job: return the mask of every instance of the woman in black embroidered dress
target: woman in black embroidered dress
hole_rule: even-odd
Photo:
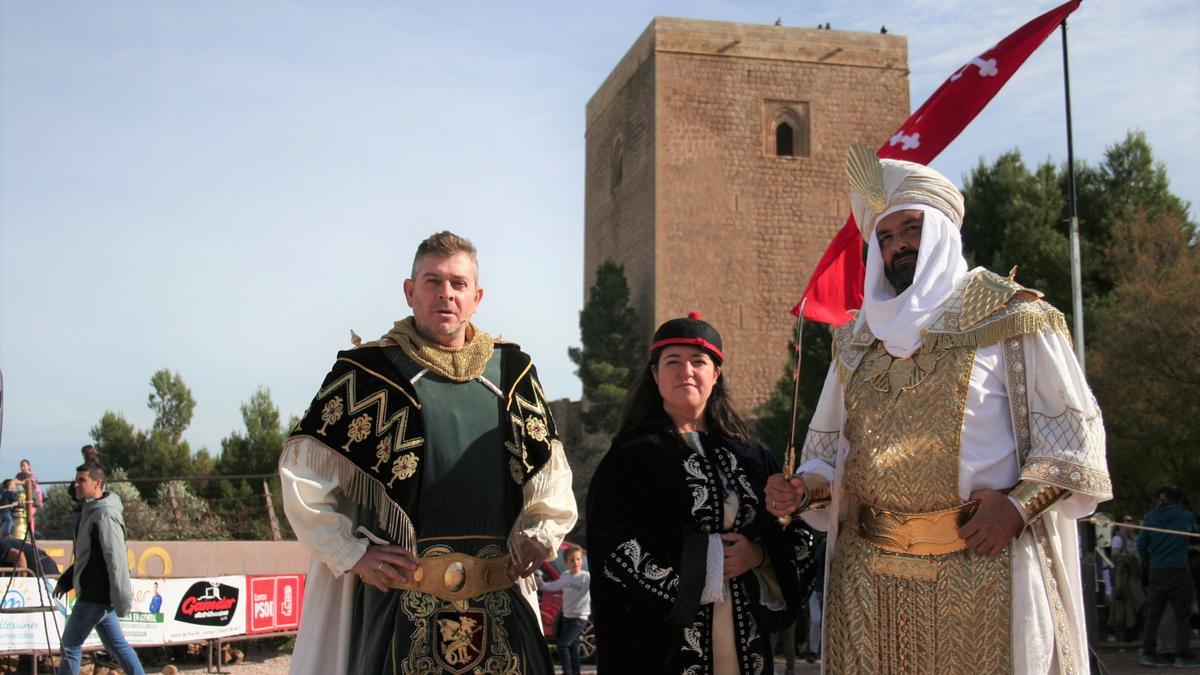
[[[695,314],[666,322],[655,333],[647,366],[629,392],[619,433],[593,477],[587,502],[589,558],[599,673],[762,673],[772,671],[770,634],[792,621],[814,577],[810,532],[797,520],[785,529],[765,509],[763,491],[767,477],[779,469],[774,459],[748,436],[746,425],[731,406],[720,372],[724,359],[718,332]]]

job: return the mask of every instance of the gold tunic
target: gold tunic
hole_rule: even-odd
[[[939,555],[911,555],[884,550],[864,539],[849,520],[840,525],[826,593],[826,668],[832,673],[1007,673],[1013,670],[1011,640],[1012,582],[1008,547],[999,557],[986,558],[965,550]],[[959,448],[964,406],[976,347],[925,348],[908,359],[894,359],[877,341],[867,351],[845,387],[845,435],[850,447],[841,481],[853,513],[857,502],[900,514],[924,513],[952,509],[963,503],[958,493]]]

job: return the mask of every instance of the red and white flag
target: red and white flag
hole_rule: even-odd
[[[928,165],[976,117],[1031,54],[1083,0],[1072,0],[1029,22],[954,72],[910,117],[877,152],[878,157],[904,160]],[[862,242],[857,225],[850,215],[820,259],[801,298],[808,298],[805,319],[837,325],[845,323],[851,316],[847,311],[862,306],[865,271],[862,258]],[[799,316],[799,302],[792,310],[793,315]]]

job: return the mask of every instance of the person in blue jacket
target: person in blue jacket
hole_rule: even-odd
[[[1142,562],[1149,570],[1149,586],[1147,590],[1146,613],[1141,664],[1155,667],[1171,665],[1191,668],[1200,667],[1200,659],[1196,659],[1190,650],[1191,607],[1195,593],[1189,569],[1187,553],[1189,538],[1181,535],[1144,530],[1137,539],[1137,550]],[[1145,516],[1144,526],[1191,533],[1197,532],[1196,518],[1192,512],[1180,505],[1182,494],[1176,487],[1164,486],[1157,491],[1157,506]],[[1176,635],[1176,654],[1173,662],[1157,654],[1156,643],[1159,624],[1168,601],[1175,615]]]

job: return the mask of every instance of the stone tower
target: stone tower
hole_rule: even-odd
[[[633,303],[643,318],[646,338],[660,322],[697,310],[721,332],[728,357],[725,370],[739,408],[748,415],[767,398],[783,372],[794,318],[789,314],[824,249],[850,210],[844,166],[848,146],[856,141],[878,146],[909,116],[906,39],[900,36],[680,19],[655,18],[588,102],[586,112],[585,294],[594,282],[596,268],[608,258],[624,265]]]

